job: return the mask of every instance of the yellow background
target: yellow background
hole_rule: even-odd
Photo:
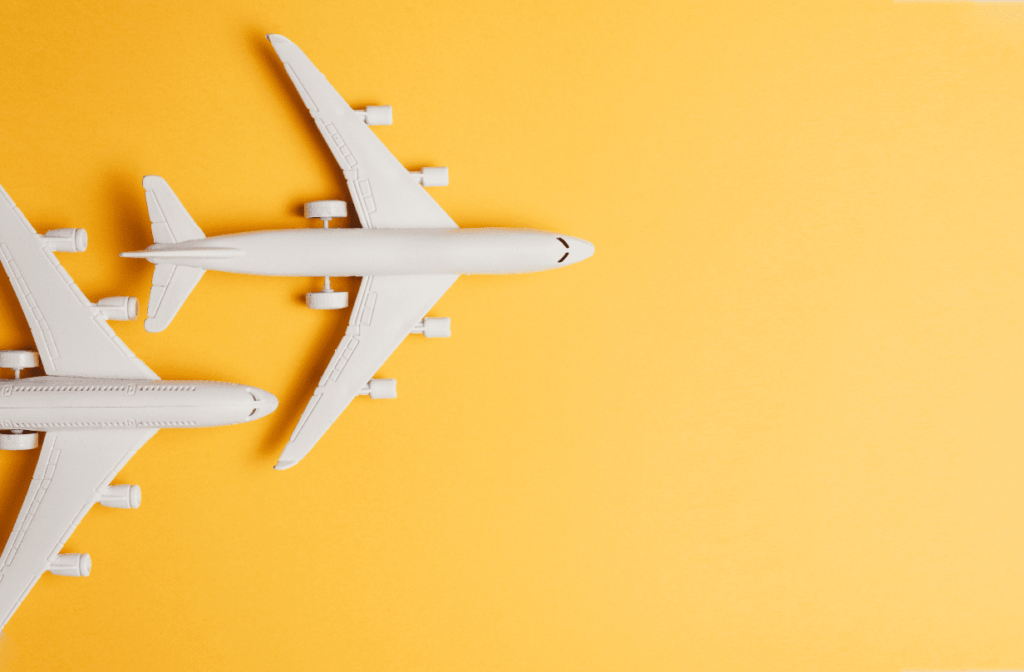
[[[38,230],[76,225],[90,231],[89,251],[60,258],[87,296],[148,295],[152,266],[115,255],[151,242],[140,178],[164,175],[208,235],[282,226],[303,227],[301,203],[342,195],[344,182],[263,34],[278,31],[294,40],[353,105],[392,104],[396,125],[376,132],[408,166],[449,165],[453,184],[430,193],[463,226],[507,225],[561,231],[596,243],[594,258],[557,273],[460,279],[432,313],[453,317],[452,340],[408,339],[380,372],[400,380],[401,397],[389,402],[356,401],[304,462],[283,474],[270,469],[343,330],[348,315],[307,310],[301,301],[317,281],[208,274],[167,332],[150,335],[139,322],[113,325],[128,345],[162,377],[243,381],[275,392],[281,408],[266,420],[237,427],[159,432],[117,479],[142,485],[140,511],[93,510],[66,547],[93,555],[93,576],[81,581],[44,575],[3,633],[0,663],[16,670],[702,670],[861,670],[1001,668],[1024,665],[1024,19],[1017,7],[922,3],[554,2],[44,2],[6,0],[0,8],[0,181]],[[35,453],[1,453],[0,540],[9,534],[34,464]],[[0,348],[32,347],[31,338],[8,282],[1,281]]]

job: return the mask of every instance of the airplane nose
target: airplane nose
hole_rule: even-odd
[[[595,253],[595,248],[593,244],[585,240],[577,238],[571,238],[570,243],[570,249],[571,253],[570,258],[574,263],[590,258]]]
[[[278,406],[278,400],[274,395],[264,390],[257,388],[247,388],[254,401],[253,410],[248,420],[255,420],[266,416],[273,412]]]

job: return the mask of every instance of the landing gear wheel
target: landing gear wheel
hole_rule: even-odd
[[[0,450],[29,450],[38,447],[38,433],[34,432],[17,430],[0,430]]]
[[[20,370],[28,368],[34,368],[39,366],[39,358],[37,352],[33,351],[11,350],[0,350],[0,368],[15,370],[16,377],[20,377]]]
[[[347,202],[338,200],[326,200],[309,202],[304,204],[304,216],[309,219],[315,219],[328,220],[336,218],[343,218],[347,217]]]
[[[348,308],[348,292],[331,292],[311,292],[306,294],[306,304],[310,309],[321,310],[334,310]]]

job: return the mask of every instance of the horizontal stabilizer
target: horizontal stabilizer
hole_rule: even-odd
[[[149,332],[164,331],[171,323],[181,306],[203,278],[205,269],[191,266],[178,266],[168,263],[158,263],[153,270],[153,287],[150,291],[150,302],[145,320],[145,330]]]
[[[143,185],[146,191],[146,199],[155,243],[178,243],[186,241],[205,238],[205,235],[188,213],[168,184],[162,177],[152,175],[143,177]]]
[[[173,244],[206,238],[204,234],[188,213],[163,177],[148,175],[143,180],[155,244]],[[167,328],[187,298],[204,274],[204,269],[165,263],[157,263],[154,272],[145,328],[148,332],[159,332]],[[155,260],[164,255],[142,252],[122,253],[122,256],[151,258]],[[190,256],[186,253],[179,252],[175,255],[179,258]]]
[[[169,264],[157,264],[154,269],[153,282],[148,307],[148,311],[144,326],[147,332],[160,332],[167,328],[203,275],[205,269]]]

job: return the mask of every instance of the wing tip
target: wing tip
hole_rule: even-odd
[[[274,469],[277,470],[285,470],[295,466],[298,462],[297,460],[293,460],[279,459],[279,461],[275,464]]]
[[[169,324],[155,318],[147,318],[144,322],[144,330],[150,333],[156,333],[164,331]]]
[[[2,186],[0,184],[0,197],[10,205],[10,207],[15,208],[16,206],[13,200]]]

